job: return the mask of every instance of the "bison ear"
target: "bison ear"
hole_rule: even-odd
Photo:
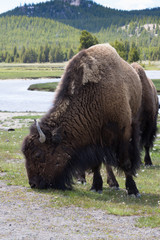
[[[59,144],[62,140],[60,128],[56,128],[56,129],[52,131],[52,142],[55,143]]]

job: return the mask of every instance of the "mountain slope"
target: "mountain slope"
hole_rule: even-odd
[[[21,49],[23,45],[27,48],[33,48],[37,49],[41,46],[43,46],[47,43],[51,46],[58,46],[60,43],[63,48],[71,48],[76,49],[79,44],[80,30],[74,28],[53,20],[35,17],[35,18],[23,16],[18,16],[20,17],[15,16],[7,17],[8,16],[0,18],[0,24],[1,28],[0,35],[0,51],[5,50],[3,49],[9,50],[13,49],[15,46],[19,49]]]
[[[117,10],[101,6],[101,5],[97,4],[92,1],[84,0],[52,0],[44,3],[25,5],[21,7],[18,7],[12,10],[2,14],[0,16],[18,16],[39,17],[53,19],[64,23],[79,29],[85,29],[92,32],[97,32],[102,28],[106,28],[112,25],[122,26],[128,24],[130,20],[140,19],[148,17],[152,17],[155,19],[160,17],[160,8],[150,9],[135,11],[127,11]]]

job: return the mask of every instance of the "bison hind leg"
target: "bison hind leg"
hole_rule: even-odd
[[[144,160],[145,166],[152,166],[153,165],[151,159],[149,152],[149,147],[146,147],[145,145],[145,155]]]
[[[151,166],[152,164],[152,162],[149,151],[150,151],[150,150],[153,146],[154,141],[156,136],[157,130],[157,116],[155,116],[154,120],[149,120],[148,117],[149,114],[148,113],[146,117],[147,121],[144,121],[144,122],[141,128],[142,128],[141,141],[141,146],[144,147],[145,151],[145,155],[144,160],[145,166]]]
[[[86,182],[85,171],[81,172],[76,174],[77,182],[79,184],[84,184],[85,186]]]

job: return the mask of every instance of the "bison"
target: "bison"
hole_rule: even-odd
[[[140,141],[141,147],[145,149],[145,154],[144,161],[146,166],[148,165],[152,165],[151,156],[150,158],[149,149],[153,147],[153,143],[155,139],[157,130],[157,121],[159,105],[159,102],[156,89],[152,81],[146,76],[145,72],[141,66],[137,63],[134,63],[130,65],[135,69],[139,76],[142,84],[142,102],[141,106],[140,125],[140,132],[141,136]]]
[[[108,44],[99,44],[80,52],[71,59],[67,67],[56,92],[56,96],[51,109],[39,122],[37,121],[31,126],[29,135],[25,138],[22,146],[22,150],[26,159],[26,168],[29,181],[31,188],[38,188],[71,189],[73,181],[73,177],[79,172],[83,172],[88,169],[92,169],[98,177],[99,181],[93,181],[93,188],[97,189],[101,187],[102,182],[98,172],[99,167],[103,162],[107,166],[114,166],[124,171],[126,178],[126,188],[129,194],[140,195],[133,178],[141,163],[139,146],[140,126],[139,120],[142,97],[142,88],[140,78],[134,69],[117,54],[116,50]]]
[[[159,103],[156,89],[152,81],[147,77],[143,68],[137,63],[132,63],[131,65],[135,70],[138,74],[140,78],[142,86],[142,95],[141,112],[139,116],[140,126],[140,149],[142,150],[144,146],[145,152],[144,160],[145,166],[151,166],[152,164],[151,158],[149,152],[150,148],[152,148],[154,140],[155,140],[157,129],[157,119],[158,115]],[[107,183],[108,183],[110,187],[119,188],[119,185],[112,170],[111,166],[106,165],[107,179]],[[93,177],[93,181],[97,183],[101,181],[101,190],[99,187],[98,191],[102,191],[102,179],[100,173],[100,167],[99,167]],[[94,183],[91,189],[92,190],[98,190],[96,189],[95,188],[96,184]],[[85,175],[83,175],[83,181],[85,181]]]

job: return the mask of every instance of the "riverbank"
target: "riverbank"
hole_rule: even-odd
[[[37,63],[31,64],[9,63],[0,63],[0,79],[27,79],[48,78],[58,78],[62,76],[63,75],[66,64],[66,62],[61,62],[63,63]]]
[[[13,130],[24,127],[28,127],[33,123],[34,119],[37,119],[44,115],[46,113],[38,112],[0,112],[0,130],[4,130],[13,129]]]
[[[30,78],[28,79],[45,78],[58,78],[62,76],[64,72],[64,70],[68,62],[64,62],[60,63],[0,63],[0,79],[25,79]],[[146,71],[147,70],[160,70],[160,61],[141,61],[140,63]]]
[[[151,61],[147,60],[145,61],[141,61],[140,63],[145,70],[160,70],[160,61]]]

